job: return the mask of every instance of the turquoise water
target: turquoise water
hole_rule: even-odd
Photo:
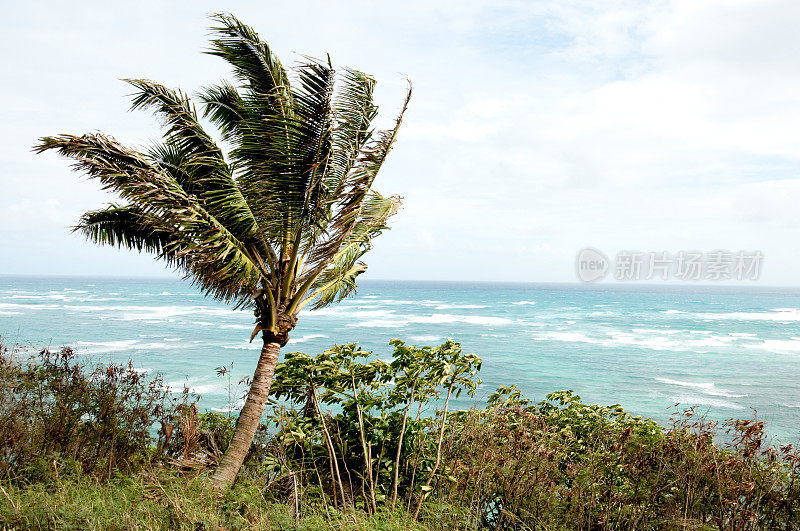
[[[475,400],[480,402],[500,384],[516,384],[529,396],[539,400],[553,390],[573,389],[587,401],[606,404],[619,403],[631,412],[665,422],[674,403],[693,405],[712,418],[750,417],[755,409],[777,441],[800,441],[800,290],[689,286],[669,287],[362,281],[358,295],[334,307],[302,314],[287,350],[315,353],[335,343],[356,342],[383,355],[389,355],[388,339],[399,338],[415,344],[436,344],[450,336],[483,358],[482,383]],[[253,314],[233,310],[201,296],[187,283],[179,280],[0,277],[0,330],[5,342],[36,348],[69,345],[95,361],[131,361],[141,370],[161,372],[173,387],[187,385],[202,396],[203,406],[221,411],[229,407],[228,377],[218,377],[214,367],[233,363],[232,382],[252,372],[259,350],[259,343],[248,344]],[[474,401],[462,399],[457,405],[467,407]]]

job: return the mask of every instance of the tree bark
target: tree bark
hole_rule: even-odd
[[[430,475],[424,487],[417,506],[413,516],[413,520],[417,520],[421,507],[426,496],[426,487],[430,487],[434,479],[440,463],[441,461],[441,453],[444,431],[445,429],[449,403],[454,386],[455,385],[451,382],[446,399],[443,414],[443,418],[438,437],[436,460]]]
[[[232,440],[218,467],[211,478],[214,484],[223,489],[227,489],[234,481],[249,451],[260,423],[262,414],[267,400],[272,379],[279,355],[281,344],[265,340],[245,403],[239,415]]]
[[[402,446],[406,427],[408,414],[411,406],[413,403],[416,386],[416,380],[413,385],[408,403],[404,411],[402,424],[399,437],[395,463],[393,483],[392,492],[392,496],[390,505],[393,509],[397,501],[398,492],[399,467],[402,450]]]

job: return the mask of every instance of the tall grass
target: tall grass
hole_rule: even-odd
[[[94,478],[76,478],[26,486],[5,486],[7,498],[0,493],[0,523],[14,529],[79,529],[98,530],[161,529],[226,529],[308,530],[329,529],[365,530],[372,529],[431,529],[430,525],[412,521],[409,516],[400,512],[383,512],[370,516],[361,511],[309,505],[296,512],[291,505],[268,499],[263,494],[264,483],[248,480],[240,481],[224,495],[212,487],[203,475],[186,475],[167,470],[151,472],[113,477],[101,482]],[[442,525],[437,529],[449,529]]]

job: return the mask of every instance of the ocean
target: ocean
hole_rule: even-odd
[[[302,313],[285,351],[319,352],[336,343],[356,342],[383,357],[390,357],[389,339],[398,338],[417,345],[435,345],[450,337],[483,358],[482,383],[474,399],[463,396],[454,405],[462,409],[482,403],[497,386],[515,384],[530,398],[541,401],[548,392],[570,388],[589,403],[620,404],[629,412],[667,422],[677,403],[717,420],[752,417],[756,411],[774,442],[800,442],[800,289],[714,286],[677,286],[532,284],[388,281],[361,281],[357,295],[333,307]],[[160,372],[174,389],[189,388],[201,396],[201,407],[221,411],[231,408],[229,385],[252,373],[260,348],[259,340],[248,343],[254,316],[201,296],[188,282],[175,279],[12,277],[0,277],[0,333],[6,345],[15,344],[33,350],[67,345],[96,362],[131,362],[141,371]],[[230,375],[218,376],[214,368],[233,365]]]

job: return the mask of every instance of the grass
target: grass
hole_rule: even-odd
[[[216,529],[381,530],[448,529],[450,525],[414,522],[406,514],[383,512],[370,516],[358,509],[343,511],[311,505],[301,508],[297,518],[291,505],[268,500],[263,494],[265,485],[255,482],[240,482],[224,495],[210,486],[203,475],[188,477],[162,470],[145,472],[131,476],[116,476],[104,482],[87,477],[63,479],[50,483],[40,483],[22,487],[3,482],[4,495],[0,496],[0,523],[12,529],[72,529],[105,530]],[[428,511],[426,519],[430,520],[433,514]]]

